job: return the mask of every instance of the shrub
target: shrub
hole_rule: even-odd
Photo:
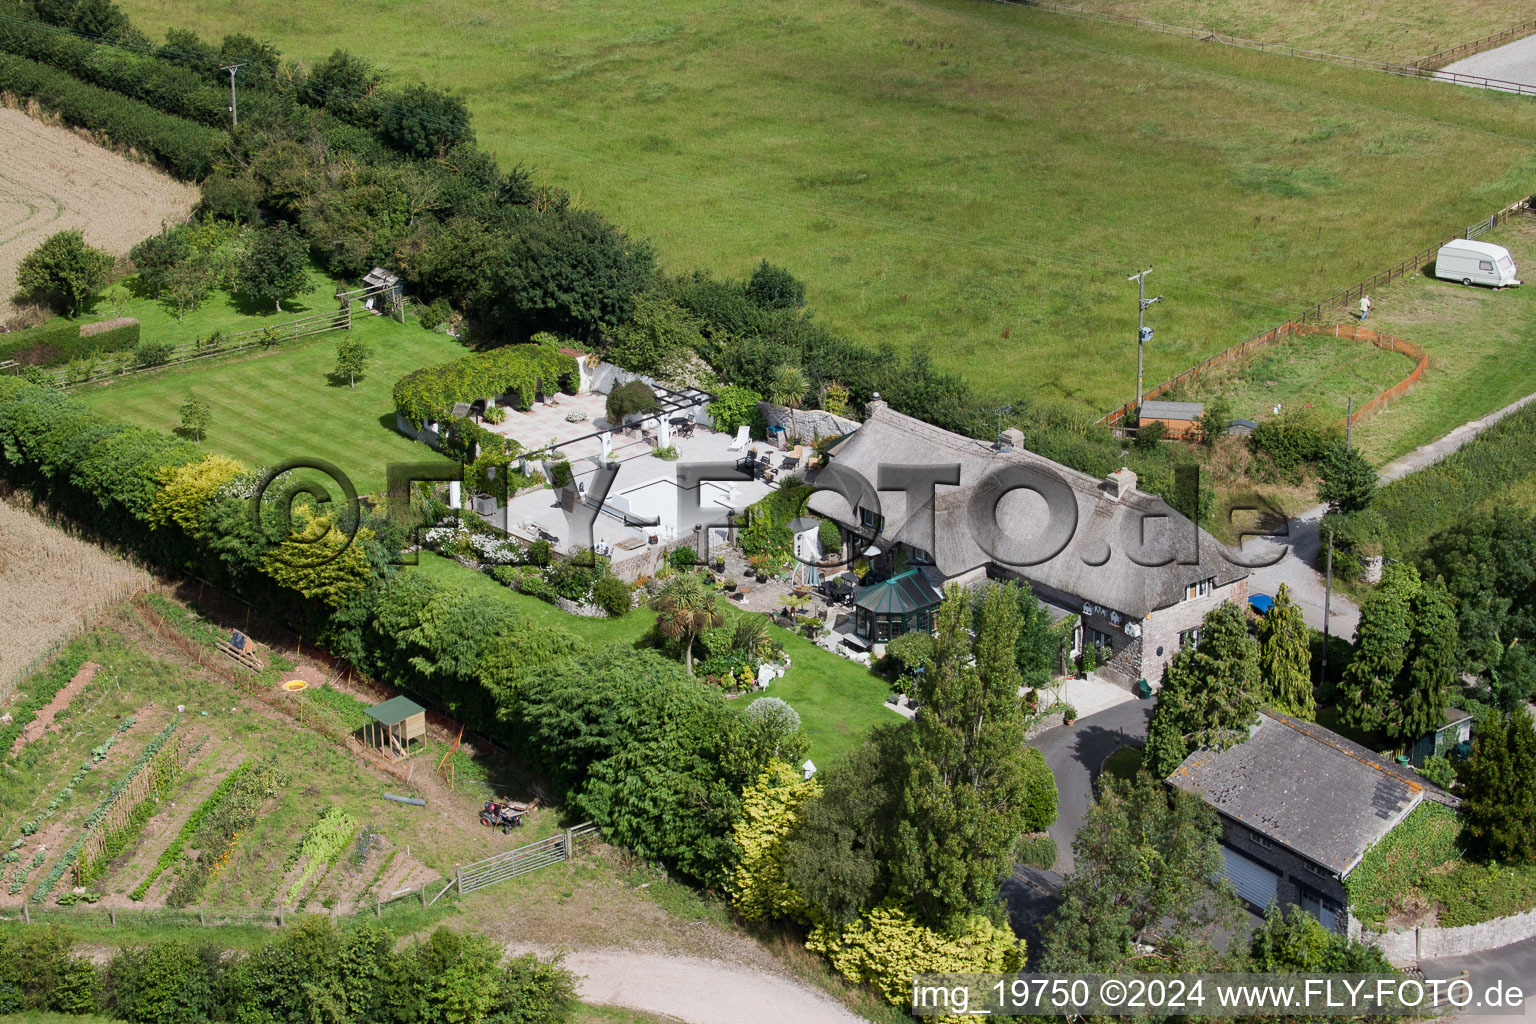
[[[683,546],[675,549],[668,554],[667,562],[670,566],[679,571],[688,571],[698,564],[697,554],[692,547]]]
[[[497,398],[510,392],[518,408],[529,408],[539,393],[552,393],[559,388],[572,392],[579,373],[573,356],[561,353],[552,338],[536,344],[510,345],[440,365],[418,369],[404,376],[393,387],[393,399],[397,410],[419,428],[429,420],[441,422],[448,418],[455,404],[483,398]]]
[[[821,786],[815,779],[805,780],[791,764],[774,760],[742,794],[741,814],[733,827],[733,837],[742,855],[728,883],[732,903],[742,918],[749,921],[804,917],[804,902],[786,879],[784,839],[798,822],[801,803],[819,794]],[[780,713],[780,709],[768,705],[775,698],[761,698],[746,709],[750,718],[755,708],[763,708],[765,713]],[[796,715],[794,721],[797,730],[800,721]]]
[[[713,429],[727,433],[735,433],[739,426],[755,427],[760,435],[765,425],[758,404],[762,399],[761,395],[752,389],[732,384],[727,384],[714,390],[715,400],[707,407]]]
[[[1044,832],[1057,818],[1058,793],[1054,775],[1043,754],[1036,748],[1026,746],[1023,751],[1023,761],[1025,768],[1027,787],[1024,812],[1025,816],[1024,827],[1032,832]]]
[[[622,425],[627,417],[633,415],[653,413],[658,407],[655,393],[650,386],[638,380],[615,386],[608,395],[605,406],[606,417],[609,424],[615,427]]]
[[[1058,851],[1054,840],[1048,835],[1030,835],[1021,837],[1015,852],[1015,859],[1019,863],[1045,870],[1051,870],[1055,867]]]
[[[133,366],[142,369],[163,365],[169,362],[174,348],[166,342],[141,341],[133,351]]]
[[[572,480],[572,467],[569,461],[563,459],[550,466],[550,485],[556,489],[566,487]]]
[[[1288,470],[1319,461],[1333,445],[1341,440],[1339,429],[1311,413],[1286,412],[1282,415],[1265,420],[1256,427],[1251,437],[1251,444],[1256,451],[1267,453],[1279,468]]]
[[[619,618],[629,611],[632,605],[632,591],[627,583],[617,577],[609,575],[603,577],[594,585],[592,593],[593,601],[611,617]]]
[[[418,315],[419,323],[425,329],[433,331],[447,323],[452,315],[452,309],[446,298],[438,297],[429,305],[421,306]]]
[[[1159,420],[1153,420],[1139,425],[1134,441],[1134,446],[1137,451],[1146,454],[1155,451],[1166,435],[1166,424]]]
[[[660,446],[652,450],[652,456],[663,461],[676,461],[680,458],[680,454],[675,446]]]
[[[826,955],[836,970],[855,984],[868,984],[894,1005],[910,1004],[913,976],[924,973],[1011,973],[1022,969],[1025,962],[1024,944],[1008,930],[979,915],[959,922],[954,930],[948,933],[925,927],[903,908],[886,903],[870,911],[855,923],[839,930],[820,925],[812,930],[806,948]]]

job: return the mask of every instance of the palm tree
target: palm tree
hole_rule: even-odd
[[[803,403],[810,391],[810,383],[803,370],[792,364],[784,364],[775,369],[770,387],[770,400],[775,404],[787,407],[791,413],[791,432],[795,439],[799,438],[795,412]]]
[[[701,577],[695,573],[682,573],[667,580],[652,601],[652,608],[658,612],[657,629],[665,638],[682,641],[685,665],[689,675],[693,675],[692,660],[692,646],[694,641],[704,630],[722,625],[725,617],[718,605],[716,596],[704,588]]]

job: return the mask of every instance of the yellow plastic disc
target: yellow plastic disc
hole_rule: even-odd
[[[299,679],[295,679],[284,682],[282,686],[286,691],[295,692],[306,689],[308,684],[305,680]]]

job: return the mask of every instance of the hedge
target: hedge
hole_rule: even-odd
[[[0,19],[0,50],[56,68],[84,81],[143,102],[159,110],[221,129],[229,121],[227,94],[191,70],[113,46],[102,45],[42,24],[5,16]]]
[[[418,369],[404,376],[394,385],[393,396],[397,411],[419,428],[429,421],[442,421],[448,418],[455,404],[499,397],[510,391],[518,408],[530,408],[539,393],[549,394],[557,388],[573,395],[580,377],[575,357],[559,351],[551,338],[530,344],[511,345],[444,364]]]
[[[68,125],[87,129],[118,145],[130,147],[152,157],[174,175],[186,179],[200,179],[211,171],[215,154],[223,147],[224,133],[163,112],[147,104],[82,82],[66,73],[28,59],[9,54],[0,54],[0,92],[9,92],[22,99],[30,99],[59,116]]]
[[[65,364],[77,359],[134,348],[140,342],[140,323],[135,319],[116,327],[90,335],[82,335],[81,331],[86,327],[64,319],[58,319],[37,327],[4,336],[7,340],[0,341],[0,361],[14,360],[23,365],[50,367]]]

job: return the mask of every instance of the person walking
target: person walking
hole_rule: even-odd
[[[1361,311],[1359,319],[1361,323],[1365,322],[1373,305],[1372,301],[1369,295],[1362,295],[1360,306]]]

